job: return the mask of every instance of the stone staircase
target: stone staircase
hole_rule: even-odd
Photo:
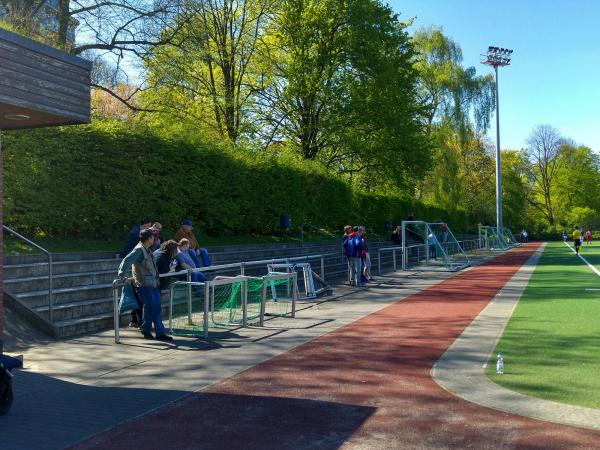
[[[47,333],[56,337],[66,337],[113,328],[112,282],[115,278],[120,259],[116,258],[114,253],[83,253],[79,254],[55,254],[53,266],[53,323],[48,322],[48,264],[43,255],[6,256],[4,270],[5,300],[10,307]],[[288,244],[254,245],[208,248],[214,265],[280,258],[291,258],[308,255],[332,254],[325,259],[325,274],[327,282],[345,277],[347,268],[342,256],[339,242],[331,241],[326,243],[298,245]],[[264,275],[267,271],[266,263],[259,266],[249,266],[246,270],[246,275]],[[388,242],[380,243],[370,242],[373,261],[373,271],[376,272],[376,248],[382,245],[389,246]],[[317,273],[321,271],[320,260],[311,260]],[[383,262],[388,268],[391,264],[391,254],[387,253]],[[168,292],[163,292],[163,306],[168,302]],[[223,275],[240,274],[231,269]],[[129,314],[124,314],[121,321],[126,324]]]

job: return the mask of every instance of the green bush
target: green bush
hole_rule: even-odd
[[[425,220],[446,220],[460,232],[470,227],[463,211],[448,213],[441,209],[395,195],[376,194],[353,190],[347,182],[329,173],[319,163],[264,155],[249,151],[162,137],[147,129],[132,129],[125,124],[110,122],[97,122],[92,125],[5,133],[3,141],[5,172],[5,222],[32,235],[57,237],[98,238],[122,236],[144,216],[161,221],[168,229],[175,229],[184,216],[193,219],[201,230],[213,236],[264,234],[270,235],[279,233],[279,213],[291,212],[295,225],[306,222],[334,230],[347,223],[361,223],[379,233],[387,220],[397,223],[411,213]]]

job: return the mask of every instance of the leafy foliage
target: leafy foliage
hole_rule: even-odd
[[[296,223],[313,223],[336,230],[346,223],[362,223],[374,230],[382,230],[386,221],[398,222],[410,213],[432,220],[448,216],[444,210],[394,195],[374,194],[351,188],[344,180],[327,172],[320,164],[285,157],[261,156],[251,152],[177,139],[161,139],[150,129],[132,129],[125,124],[114,122],[98,122],[90,126],[13,132],[5,133],[3,144],[5,159],[5,215],[7,223],[33,235],[61,237],[113,237],[124,233],[143,216],[149,216],[174,229],[185,216],[196,221],[199,228],[212,235],[276,234],[279,230],[279,213],[290,212]],[[452,224],[461,230],[467,226],[464,214],[455,213]]]

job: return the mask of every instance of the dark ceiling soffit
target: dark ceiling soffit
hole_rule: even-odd
[[[84,59],[69,54],[49,46],[9,31],[0,27],[0,40],[7,41],[32,51],[50,56],[58,60],[78,66],[89,71],[92,69],[92,63]]]

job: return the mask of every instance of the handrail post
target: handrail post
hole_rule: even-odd
[[[304,224],[302,224],[300,225],[301,239],[301,248],[305,247],[304,246],[304,237],[303,228]]]
[[[378,251],[378,274],[381,275],[381,248],[379,248]]]
[[[325,281],[325,264],[324,257],[325,256],[321,255],[321,278],[324,283]]]
[[[119,315],[118,298],[118,283],[116,279],[113,283],[113,302],[114,324],[114,335],[115,343],[118,344],[120,343],[120,335],[119,331],[120,321]]]
[[[293,272],[293,285],[292,302],[292,306],[291,317],[295,319],[296,307],[296,303],[298,291],[298,276],[297,272]]]
[[[204,340],[208,340],[209,335],[208,331],[209,321],[209,314],[210,292],[210,282],[206,280],[205,285],[205,290],[204,307],[203,328]]]
[[[393,267],[394,271],[397,271],[397,264],[396,257],[396,253],[395,248],[392,253],[393,253]]]
[[[244,276],[245,274],[245,262],[241,262],[240,265],[240,275]]]
[[[48,261],[49,267],[48,265],[49,288],[48,300],[49,310],[49,322],[53,324],[53,260],[52,253],[48,252]]]
[[[192,287],[190,283],[191,283],[192,279],[192,273],[191,268],[187,270],[188,302],[188,325],[192,325],[193,321],[192,312]]]
[[[247,309],[248,284],[248,282],[247,278],[246,280],[242,280],[241,284],[242,304],[242,325],[243,327],[247,327],[247,318],[248,314]]]
[[[259,324],[262,328],[264,325],[264,319],[266,308],[267,283],[266,278],[267,277],[263,277],[262,295],[261,300],[260,320]]]

